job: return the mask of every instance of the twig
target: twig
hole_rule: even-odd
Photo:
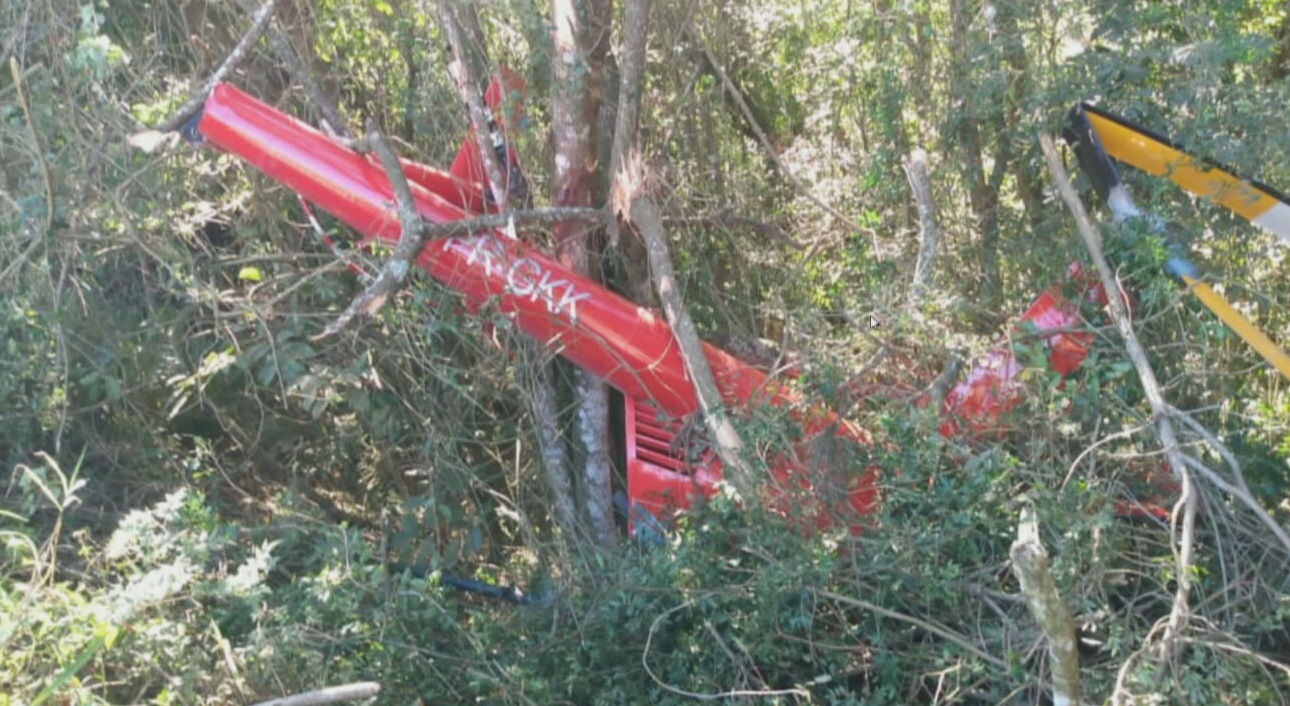
[[[301,84],[310,100],[320,113],[325,124],[336,136],[347,139],[352,139],[353,135],[346,122],[336,106],[328,97],[314,75],[304,63],[304,59],[297,54],[286,38],[273,24],[267,29],[266,36],[271,48],[297,82]]]
[[[664,682],[652,669],[648,660],[653,638],[662,623],[670,616],[695,605],[693,600],[688,600],[658,615],[651,625],[641,657],[641,663],[648,676],[663,689],[671,693],[688,698],[703,701],[718,701],[733,698],[765,698],[791,695],[809,699],[811,694],[807,691],[799,688],[772,690],[733,690],[716,693],[701,693],[684,690]]]
[[[1169,414],[1171,408],[1165,401],[1159,384],[1145,352],[1136,336],[1123,300],[1117,294],[1120,290],[1115,276],[1102,252],[1100,235],[1071,184],[1050,136],[1040,132],[1040,144],[1060,195],[1074,215],[1079,232],[1094,263],[1104,290],[1110,294],[1107,307],[1124,342],[1125,349],[1136,370],[1152,412],[1155,428],[1170,466],[1181,486],[1181,495],[1174,514],[1182,513],[1182,526],[1178,536],[1177,571],[1178,584],[1168,625],[1162,643],[1167,654],[1169,645],[1180,632],[1187,618],[1194,548],[1194,530],[1197,502],[1189,470],[1182,453]]]
[[[693,225],[704,226],[743,226],[756,231],[794,250],[803,251],[810,246],[794,238],[778,225],[739,215],[727,213],[718,213],[708,216],[684,217],[669,217],[664,219],[664,224],[670,226],[674,225],[685,226]]]
[[[873,612],[886,617],[904,622],[927,631],[959,646],[993,666],[1006,670],[1010,668],[1005,661],[986,652],[971,642],[967,638],[944,627],[919,618],[882,607],[868,601],[816,588],[813,592],[818,596],[835,602]]]
[[[1048,555],[1038,536],[1038,524],[1028,507],[1023,510],[1018,528],[1018,536],[1010,548],[1013,569],[1032,614],[1044,633],[1048,646],[1054,706],[1070,706],[1081,703],[1080,669],[1075,626],[1069,611],[1057,590],[1050,569]]]
[[[400,238],[390,258],[385,264],[380,273],[359,296],[355,298],[343,313],[311,340],[317,340],[333,335],[343,329],[362,311],[372,315],[381,308],[388,297],[406,282],[414,258],[421,250],[425,240],[424,223],[417,212],[415,202],[401,166],[383,133],[369,120],[366,138],[368,146],[377,154],[389,180],[396,199],[396,206],[401,229]]]
[[[1189,456],[1184,457],[1190,467],[1196,470],[1217,487],[1233,496],[1253,512],[1258,518],[1276,537],[1290,553],[1290,537],[1285,530],[1258,502],[1249,488],[1240,464],[1234,453],[1211,432],[1188,414],[1171,406],[1171,411],[1186,427],[1199,436],[1227,463],[1236,481],[1235,485],[1228,483],[1214,471],[1200,461]]]
[[[31,76],[44,68],[43,63],[38,62],[28,66],[21,71],[21,75],[25,81]],[[16,91],[21,84],[18,82],[6,87],[0,88],[0,99],[5,99],[11,91]],[[1,57],[8,52],[0,52]]]
[[[239,42],[221,65],[203,85],[201,89],[193,94],[189,99],[178,111],[155,129],[160,132],[173,132],[200,110],[216,84],[221,82],[245,60],[254,44],[267,29],[274,15],[277,0],[266,0],[254,14],[252,26]]]
[[[26,120],[33,140],[33,151],[39,164],[46,193],[46,224],[45,231],[48,235],[52,230],[54,210],[52,182],[49,168],[44,155],[42,144],[36,129],[36,125],[33,119],[27,95],[23,87],[23,79],[24,73],[20,68],[16,57],[11,56],[9,62],[17,97]]]
[[[321,706],[342,701],[349,701],[374,697],[379,694],[381,687],[377,682],[359,682],[344,685],[325,688],[277,699],[261,702],[254,706]]]
[[[606,220],[607,214],[603,209],[587,207],[546,207],[546,208],[511,211],[507,213],[491,214],[470,219],[440,223],[424,223],[423,228],[427,237],[455,237],[492,229],[507,227],[513,224],[517,229],[541,225],[549,225],[564,221],[577,221],[589,223],[599,223]]]
[[[783,162],[739,90],[718,62],[712,51],[702,39],[697,30],[692,26],[687,28],[687,32],[716,74],[726,91],[730,94],[762,146],[765,154],[801,195],[809,200],[856,232],[864,232],[866,229],[831,205],[815,195]]]

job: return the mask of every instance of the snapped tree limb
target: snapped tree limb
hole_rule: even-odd
[[[380,685],[375,682],[359,682],[349,684],[325,688],[259,703],[254,706],[321,706],[342,701],[350,701],[370,698],[380,694]]]
[[[1029,508],[1023,510],[1018,528],[1018,535],[1010,550],[1014,574],[1019,580],[1022,592],[1034,618],[1041,627],[1048,645],[1053,695],[1053,706],[1077,706],[1081,701],[1080,667],[1075,625],[1070,613],[1057,589],[1050,570],[1048,554],[1039,539],[1037,522]]]

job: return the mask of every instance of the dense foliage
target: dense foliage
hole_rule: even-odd
[[[1059,589],[1081,627],[1085,698],[1091,703],[1286,703],[1290,686],[1288,556],[1246,508],[1207,485],[1197,532],[1191,619],[1177,648],[1161,660],[1152,650],[1177,589],[1174,536],[1163,523],[1117,518],[1112,507],[1160,458],[1144,393],[1113,329],[1090,308],[1097,344],[1079,376],[1065,384],[1036,365],[1007,435],[975,444],[939,440],[936,420],[914,402],[955,351],[969,358],[991,348],[1036,292],[1085,257],[1068,212],[1053,198],[1035,134],[1058,131],[1071,104],[1090,98],[1241,172],[1290,189],[1290,11],[1272,0],[1021,2],[655,2],[640,132],[690,309],[705,335],[771,338],[800,362],[803,393],[845,408],[879,439],[851,469],[881,469],[885,503],[869,532],[803,532],[793,519],[719,500],[685,518],[662,542],[600,547],[554,528],[515,336],[504,320],[465,315],[452,291],[418,279],[375,319],[331,339],[313,339],[362,287],[341,260],[374,270],[377,259],[319,243],[293,195],[229,157],[184,147],[146,155],[125,138],[161,121],[220,63],[249,23],[237,2],[0,2],[0,12],[0,516],[0,703],[246,703],[349,681],[380,681],[380,703],[678,704],[735,691],[783,704],[1042,703],[1048,699],[1043,642],[1007,565],[1020,511],[1035,508]],[[1171,404],[1190,412],[1238,454],[1258,502],[1284,526],[1290,409],[1285,382],[1160,270],[1167,252],[1159,237],[1134,224],[1105,228],[1105,250],[1135,299],[1134,322]],[[279,23],[354,124],[371,117],[398,139],[399,151],[434,165],[452,160],[466,125],[431,2],[282,2]],[[1140,204],[1165,218],[1199,264],[1277,341],[1290,341],[1284,245],[1222,209],[1188,197],[1164,180],[1125,171]],[[526,74],[530,103],[518,141],[535,195],[550,191],[551,9],[542,2],[479,3],[487,55]],[[933,289],[917,308],[906,304],[919,227],[902,161],[917,147],[927,150],[943,236]],[[264,44],[232,79],[246,91],[313,121],[317,111]],[[764,458],[788,447],[792,422],[757,408],[736,417],[746,444]],[[521,586],[538,600],[518,606],[448,589],[443,575]],[[604,267],[611,282],[632,266],[611,252]],[[1018,336],[1020,358],[1038,362],[1043,351]],[[881,341],[861,323],[873,311],[882,319]],[[573,371],[557,367],[570,407]]]

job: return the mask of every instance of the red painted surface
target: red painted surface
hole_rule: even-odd
[[[521,330],[623,392],[628,399],[628,493],[631,504],[660,517],[687,507],[698,495],[711,497],[721,476],[715,457],[695,467],[670,455],[665,442],[675,434],[674,422],[698,411],[696,395],[671,330],[659,313],[639,307],[498,231],[428,242],[416,264],[435,279],[462,293],[474,309],[489,307],[512,319]],[[374,157],[361,155],[317,131],[224,83],[208,99],[197,130],[207,141],[238,156],[371,239],[393,243],[401,234],[389,181]],[[829,432],[863,445],[872,443],[866,432],[819,405],[805,404],[797,394],[718,348],[705,344],[705,352],[726,406],[768,403],[784,407],[802,424],[804,441],[774,467],[764,498],[770,506],[824,528],[840,515],[871,514],[878,500],[875,472],[871,469],[849,479],[818,478],[809,452],[812,439]],[[1019,365],[1008,346],[988,355],[947,396],[942,434],[987,433],[997,430],[1000,417],[1020,402]],[[472,217],[485,207],[476,144],[468,137],[451,174],[406,160],[403,164],[419,214],[430,222],[443,223]],[[1065,376],[1077,369],[1087,354],[1092,335],[1086,332],[1041,332],[1079,326],[1077,308],[1055,288],[1040,296],[1021,319],[1034,325],[1049,348],[1049,367]],[[496,81],[486,99],[495,109],[502,94]],[[1097,300],[1099,288],[1086,287],[1086,297]],[[831,494],[820,484],[841,485]]]
[[[637,306],[497,231],[429,242],[416,263],[431,276],[463,294],[473,307],[490,306],[513,319],[522,330],[625,393],[629,399],[650,401],[670,417],[683,418],[699,410],[696,396],[669,325],[658,313]],[[220,84],[207,102],[197,130],[211,143],[238,156],[363,234],[393,244],[400,232],[388,178],[376,162],[340,144],[306,124],[288,116],[226,84]],[[833,426],[841,436],[868,444],[868,434],[822,407],[803,404],[799,397],[722,350],[706,344],[704,349],[726,405],[738,406],[765,402],[790,407],[809,437]],[[434,175],[431,168],[415,164],[410,187],[419,213],[430,222],[442,223],[471,217],[458,182]],[[868,511],[876,499],[871,475],[854,483],[852,507]],[[683,482],[691,487],[695,481],[686,476]]]

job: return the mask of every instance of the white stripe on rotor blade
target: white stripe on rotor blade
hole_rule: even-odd
[[[1290,206],[1278,201],[1274,206],[1252,220],[1252,223],[1272,232],[1288,243],[1290,243]]]

